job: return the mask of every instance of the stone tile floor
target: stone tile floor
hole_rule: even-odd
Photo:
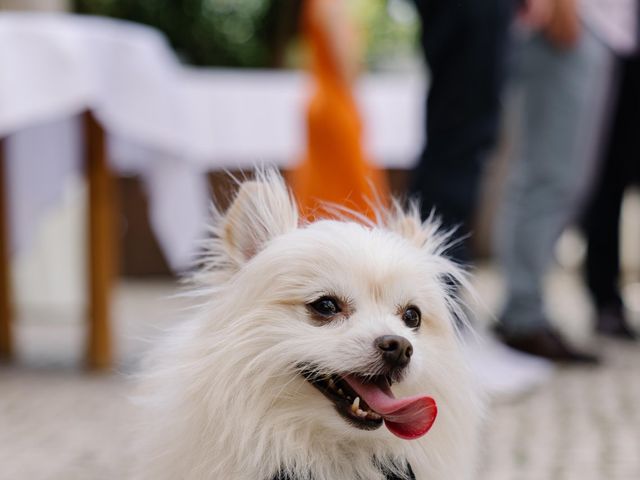
[[[21,359],[16,365],[0,367],[0,480],[101,480],[126,479],[131,457],[132,436],[128,433],[133,410],[130,403],[131,383],[125,375],[135,370],[135,366],[150,338],[177,318],[181,301],[166,297],[175,290],[172,284],[122,283],[116,298],[115,315],[118,340],[118,374],[94,376],[77,368],[82,350],[82,324],[70,314],[53,320],[50,312],[29,312],[24,314],[17,328]],[[482,468],[477,480],[640,480],[640,346],[590,339],[588,328],[589,307],[574,275],[559,272],[551,280],[551,309],[571,337],[578,342],[591,341],[605,357],[605,364],[597,368],[560,368],[548,384],[527,396],[507,402],[496,402],[491,406],[482,439]],[[480,317],[486,317],[500,301],[500,287],[496,275],[489,269],[480,269],[476,282],[486,307]]]

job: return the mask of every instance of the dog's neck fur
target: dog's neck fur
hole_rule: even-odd
[[[297,480],[297,479],[285,473],[279,473],[271,480]],[[407,477],[406,478],[410,480],[416,480],[413,472],[411,466],[407,463],[406,469],[406,473]],[[386,480],[404,480],[392,473],[385,473]]]

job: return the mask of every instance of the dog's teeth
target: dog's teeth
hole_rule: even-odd
[[[360,398],[358,397],[357,397],[353,400],[352,407],[351,405],[352,410],[357,411],[355,410],[359,409],[360,402]]]
[[[380,415],[374,412],[370,411],[368,411],[367,414],[368,417],[374,420],[378,420],[383,417],[380,416]]]
[[[356,415],[361,418],[363,418],[367,416],[367,413],[358,408],[356,412]]]
[[[334,388],[335,388],[335,383],[333,379],[331,378],[329,378],[328,383],[329,387]]]
[[[342,389],[338,389],[338,392],[339,394],[344,396],[344,393]]]

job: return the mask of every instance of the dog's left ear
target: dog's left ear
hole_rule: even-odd
[[[405,238],[419,248],[423,248],[428,241],[433,229],[428,223],[424,224],[421,220],[419,210],[417,205],[410,205],[409,209],[404,209],[398,201],[394,201],[385,218],[385,224],[387,228]]]
[[[455,230],[446,231],[441,228],[441,222],[437,216],[432,212],[426,220],[422,221],[418,203],[410,203],[406,209],[395,199],[386,214],[384,220],[385,227],[403,237],[422,250],[437,255],[445,255],[452,244],[451,239]]]
[[[294,202],[281,176],[274,169],[264,172],[259,172],[257,180],[242,183],[235,199],[224,217],[221,235],[224,248],[231,259],[239,266],[245,263],[262,250],[270,239],[296,229],[298,222],[298,213]]]

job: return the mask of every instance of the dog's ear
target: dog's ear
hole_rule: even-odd
[[[274,169],[264,172],[259,172],[256,180],[242,183],[235,199],[224,217],[221,238],[225,249],[230,258],[240,266],[262,250],[267,242],[277,236],[293,230],[298,226],[298,213],[294,202],[281,176]]]
[[[446,252],[450,246],[452,235],[455,231],[446,231],[442,230],[440,221],[433,211],[425,221],[422,221],[419,205],[415,202],[411,203],[405,208],[395,199],[385,217],[385,227],[405,238],[417,247],[432,253],[440,255]]]
[[[385,220],[386,227],[390,230],[405,238],[421,249],[427,242],[432,229],[429,224],[425,224],[421,221],[419,207],[415,204],[411,204],[408,209],[403,208],[397,200],[394,200],[391,207],[387,213]]]

